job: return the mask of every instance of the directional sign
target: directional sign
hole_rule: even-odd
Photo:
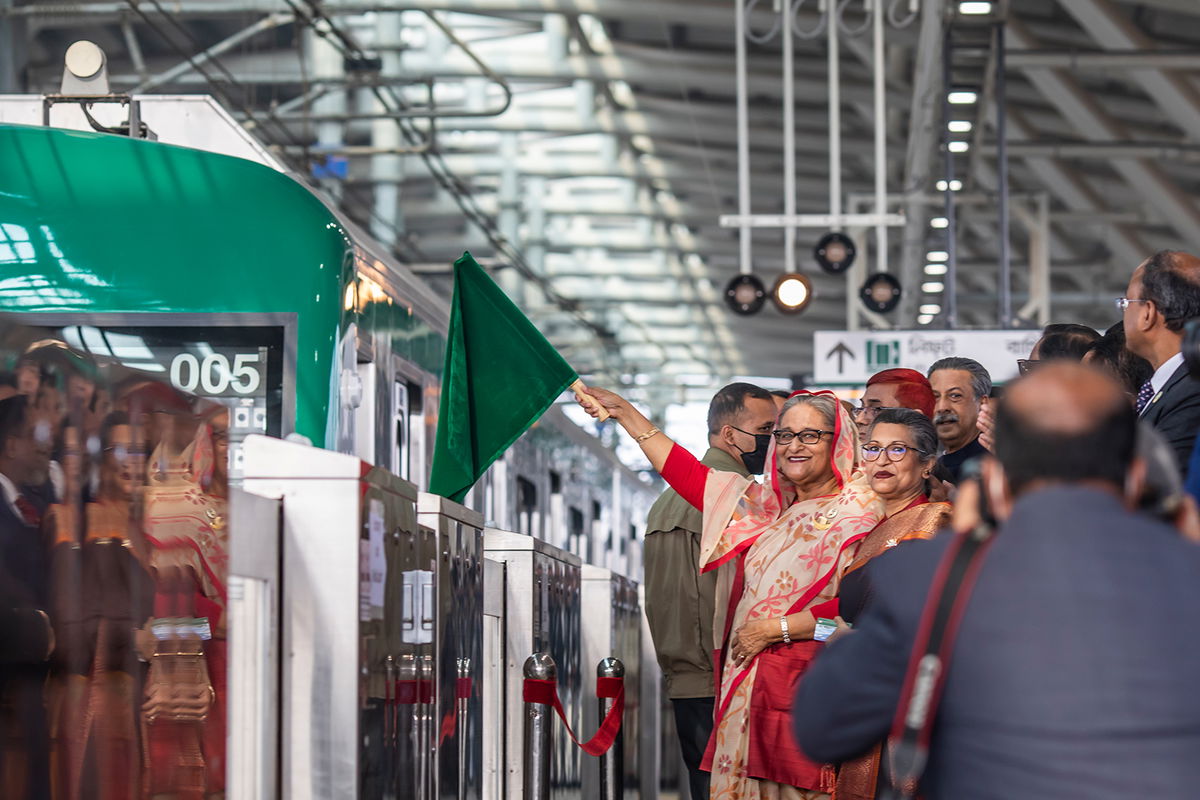
[[[953,356],[973,358],[987,368],[994,382],[1001,383],[1014,378],[1018,375],[1017,358],[1026,358],[1042,333],[1038,330],[969,331],[945,330],[890,331],[819,331],[814,334],[814,383],[818,385],[864,385],[871,375],[886,369],[904,367],[926,373],[930,365],[943,358]]]
[[[828,358],[836,357],[838,366],[837,370],[839,374],[844,373],[845,369],[845,357],[848,356],[852,359],[854,358],[854,352],[842,342],[838,342],[825,357]]]

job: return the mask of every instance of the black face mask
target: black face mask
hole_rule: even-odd
[[[771,434],[754,434],[735,427],[730,426],[735,430],[754,437],[756,444],[755,449],[748,451],[743,451],[738,448],[742,460],[748,471],[753,475],[763,474],[765,467],[766,459],[772,436]]]

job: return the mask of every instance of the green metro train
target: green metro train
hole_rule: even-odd
[[[249,433],[292,434],[383,466],[425,488],[434,437],[449,304],[288,174],[241,158],[116,135],[0,124],[0,310],[20,315],[21,321],[47,327],[72,347],[167,377],[180,388],[231,406],[231,474],[237,477],[239,439]],[[495,526],[539,536],[597,563],[628,573],[640,570],[637,533],[654,492],[592,437],[553,408],[478,485],[469,501]]]

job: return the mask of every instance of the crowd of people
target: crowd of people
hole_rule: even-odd
[[[144,797],[194,799],[224,796],[225,744],[228,412],[131,373],[102,372],[57,343],[37,342],[28,348],[12,373],[0,374],[0,680],[0,798],[131,800]]]
[[[1200,486],[1200,384],[1182,354],[1185,322],[1200,317],[1200,258],[1164,250],[1137,267],[1118,306],[1123,319],[1103,334],[1080,324],[1050,324],[1002,393],[979,362],[964,355],[941,359],[925,373],[897,368],[873,376],[851,409],[829,392],[796,391],[784,400],[745,382],[727,385],[713,397],[708,417],[709,451],[697,461],[618,394],[600,389],[583,406],[596,416],[602,406],[624,428],[671,487],[650,512],[645,546],[647,615],[671,699],[692,799],[874,798],[893,788],[929,798],[1193,797],[1200,783],[1200,697],[1191,687],[1200,670],[1200,533],[1195,502],[1183,489]],[[930,586],[949,572],[951,542],[984,529],[995,532],[947,636],[924,776],[897,775],[888,737],[906,722],[897,709],[913,689],[914,644],[934,626]]]

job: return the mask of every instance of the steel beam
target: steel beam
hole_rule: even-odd
[[[8,92],[17,93],[25,90],[23,84],[23,75],[28,57],[27,22],[23,19],[8,15],[16,9],[15,0],[0,0],[0,92]]]
[[[1160,51],[1140,49],[1121,49],[1119,44],[1108,52],[1089,52],[1053,50],[1008,50],[1006,56],[1009,67],[1033,67],[1060,68],[1073,71],[1092,70],[1110,70],[1123,72],[1127,70],[1200,70],[1200,52],[1193,50],[1180,50]],[[1069,7],[1070,2],[1063,3]]]
[[[1175,230],[1188,247],[1200,249],[1200,209],[1166,175],[1160,166],[1147,160],[1117,160],[1111,165]],[[1043,68],[1023,68],[1026,77],[1075,127],[1079,135],[1092,141],[1119,142],[1126,138],[1121,126],[1102,109],[1097,102],[1083,91],[1076,80],[1062,71]],[[1008,22],[1010,38],[1015,45],[1035,49],[1040,44],[1027,27],[1015,20]]]
[[[652,3],[630,0],[423,0],[418,5],[422,10],[456,12],[485,15],[560,13],[570,15],[586,14],[602,18],[657,24],[677,23],[720,30],[726,30],[731,23],[729,6],[719,0],[656,0]],[[162,6],[165,12],[178,17],[243,17],[247,14],[283,12],[290,10],[284,0],[175,0]],[[18,6],[8,12],[12,16],[66,18],[77,21],[86,17],[117,17],[129,9],[128,3],[113,0],[97,2],[52,2]],[[338,0],[337,4],[327,4],[324,10],[334,16],[372,12],[395,12],[414,9],[412,0]],[[774,15],[762,6],[753,17],[755,26],[767,26]],[[816,15],[807,11],[799,16],[801,23],[812,23]],[[156,15],[161,12],[151,6],[144,9],[147,14]]]
[[[155,71],[154,76],[142,81],[128,92],[132,94],[145,93],[156,87],[170,83],[180,76],[192,73],[201,65],[255,37],[262,33],[293,22],[293,14],[285,12],[271,14],[238,31],[217,43],[170,68],[162,71]],[[131,51],[131,57],[136,65],[139,58]],[[145,72],[145,66],[138,72]]]
[[[1045,190],[1072,211],[1088,215],[1107,212],[1107,207],[1101,195],[1094,191],[1085,177],[1078,171],[1051,158],[1030,156],[1025,160],[1031,171],[1037,178]],[[1111,229],[1113,237],[1109,242],[1117,258],[1131,269],[1152,251],[1128,225],[1114,224]],[[1017,136],[1028,137],[1035,133],[1023,115],[1010,111],[1008,121],[1010,130]]]
[[[623,81],[639,87],[674,93],[682,86],[703,88],[708,94],[734,96],[736,88],[733,72],[727,66],[732,60],[723,55],[692,64],[687,60],[661,61],[641,55],[576,54],[560,59],[548,59],[544,53],[505,53],[483,55],[491,69],[514,83],[560,83],[581,80],[604,81]],[[300,84],[305,82],[293,50],[280,50],[229,54],[221,62],[247,83],[282,84]],[[479,78],[479,68],[467,57],[451,51],[442,58],[434,58],[420,52],[408,51],[405,58],[406,78],[413,81]],[[825,82],[818,67],[814,65],[799,71],[796,78],[796,97],[823,97]],[[760,68],[751,72],[750,85],[754,94],[778,99],[782,96],[777,75]],[[846,103],[871,103],[873,90],[869,81],[846,81],[843,93]],[[126,62],[115,60],[110,65],[110,78],[115,86],[139,82]],[[188,73],[174,76],[171,83],[181,86],[203,82],[203,77]],[[153,74],[174,66],[172,61],[152,59],[148,65]],[[897,91],[890,102],[900,102],[905,98]]]
[[[564,136],[587,134],[610,134],[625,138],[644,135],[652,140],[695,142],[698,136],[703,142],[733,147],[736,143],[736,130],[729,119],[710,119],[700,131],[681,124],[678,117],[629,111],[615,112],[606,109],[597,112],[593,120],[582,120],[575,110],[553,108],[544,110],[528,109],[513,110],[497,117],[466,117],[440,116],[437,121],[438,128],[457,131],[507,131],[521,133],[541,133]],[[295,113],[282,116],[282,121],[290,123],[329,122],[345,123],[389,118],[386,113],[372,111],[329,114],[315,113],[311,114]],[[797,150],[820,155],[827,151],[828,142],[820,136],[812,134],[798,134]],[[868,157],[872,147],[870,138],[843,138],[845,152]],[[775,138],[770,130],[760,129],[751,133],[751,145],[766,150]],[[338,150],[341,155],[375,155],[379,150],[364,146],[348,145]]]
[[[1165,73],[1159,68],[1131,63],[1126,74],[1146,92],[1166,115],[1176,123],[1187,137],[1194,141],[1200,140],[1200,95],[1183,75]],[[1135,28],[1110,0],[1061,0],[1061,4],[1089,34],[1108,50],[1143,51],[1149,53],[1155,49],[1155,43]],[[1200,54],[1192,53],[1197,60],[1191,68],[1196,70]]]
[[[899,277],[903,286],[908,287],[895,314],[898,323],[901,327],[915,323],[920,294],[915,289],[922,275],[929,212],[919,197],[930,189],[934,149],[939,140],[938,123],[940,117],[941,73],[943,33],[943,0],[926,0],[921,5],[920,29],[915,58],[913,86],[910,108],[906,165],[902,191],[911,198],[905,205],[906,225],[903,232]]]

